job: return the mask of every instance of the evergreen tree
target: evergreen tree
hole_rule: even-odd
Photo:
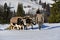
[[[44,8],[45,10],[46,6],[46,2],[42,4],[42,8]]]
[[[2,23],[3,19],[3,7],[4,6],[0,5],[0,23]]]
[[[33,0],[36,1],[38,0]]]
[[[31,0],[32,2],[34,1],[32,0]]]
[[[57,0],[52,0],[56,3]]]
[[[0,16],[3,16],[1,14],[3,14],[3,6],[1,4],[0,7]]]
[[[50,7],[48,3],[46,6],[46,11],[48,17],[50,14]]]
[[[4,20],[3,23],[9,23],[10,19],[12,16],[12,11],[11,13],[10,8],[7,4],[6,2],[4,5],[4,9],[3,20]]]
[[[42,4],[41,0],[39,0],[39,5],[43,5]]]
[[[25,15],[25,11],[23,9],[23,5],[22,4],[18,4],[17,12],[17,16],[24,16]]]
[[[5,3],[4,6],[4,10],[3,19],[3,23],[7,22],[7,16],[8,18],[7,11],[7,6],[8,8],[7,3]]]
[[[60,1],[58,0],[57,1],[55,0],[55,2],[56,3],[52,4],[51,10],[51,14],[49,18],[49,22],[52,23],[59,23],[60,21]]]

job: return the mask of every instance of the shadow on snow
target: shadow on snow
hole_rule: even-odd
[[[55,26],[53,27],[47,29],[49,29],[60,28],[60,26]]]
[[[45,28],[50,26],[42,25],[41,28]],[[37,27],[33,27],[34,30],[35,29],[39,29],[38,25]],[[28,30],[31,29],[32,29],[32,28],[28,28]]]

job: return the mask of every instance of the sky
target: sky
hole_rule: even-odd
[[[18,2],[23,1],[27,1],[25,0],[0,0],[0,4],[3,5],[4,5],[5,1],[9,6],[9,3],[11,3],[11,7],[13,7],[15,8],[11,9],[16,11],[17,10],[17,6]],[[49,3],[53,3],[53,1],[51,0],[40,0],[43,2]]]

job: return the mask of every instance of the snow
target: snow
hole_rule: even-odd
[[[60,27],[60,23],[44,23],[44,24],[47,28],[44,29],[48,29],[59,28]]]
[[[25,13],[27,13],[29,9],[36,8],[34,9],[41,8],[39,9],[43,10],[41,5],[36,4],[35,2],[31,2],[30,0],[0,0],[0,4],[4,5],[5,1],[8,5],[8,7],[10,2],[12,4],[10,6],[15,8],[10,9],[13,11],[15,10],[17,13],[17,9],[18,3],[22,3],[24,7],[25,6],[30,5],[32,7],[30,8],[24,8]],[[52,3],[52,1],[51,0],[47,0],[46,2],[46,0],[42,0],[42,2]],[[39,0],[37,0],[37,1],[38,1]]]
[[[60,23],[43,23],[42,28],[40,29],[45,30],[51,29],[58,28],[60,27]],[[11,25],[9,24],[0,24],[0,29],[4,29],[3,30]],[[33,26],[33,30],[37,30],[38,28],[38,24],[34,25]],[[29,26],[28,28],[30,31],[31,27],[31,26]]]
[[[0,24],[0,29],[4,29],[3,30],[8,27],[9,27],[9,24]]]
[[[0,0],[0,4],[4,5],[5,1],[8,5],[8,7],[10,2],[11,4],[11,6],[15,8],[11,9],[12,10],[18,11],[17,10],[18,3],[22,3],[24,7],[24,5],[27,6],[25,5],[30,5],[32,9],[33,8],[38,8],[39,4],[38,6],[35,2],[31,2],[30,0]],[[27,13],[28,9],[27,7],[27,10],[27,11],[24,9]],[[40,6],[40,8],[41,8],[41,7]]]
[[[9,24],[0,24],[0,40],[60,40],[60,23],[44,23],[42,26],[41,30],[38,29],[38,24],[34,25],[33,24],[33,29],[31,29],[31,25],[28,29],[30,30],[3,30],[8,27],[9,27]],[[27,13],[29,10],[29,9],[33,10],[31,9],[34,8],[36,9],[40,7],[41,9],[42,7],[42,6],[37,4],[34,2],[32,2],[28,0],[19,0],[21,1],[13,0],[6,0],[2,1],[2,0],[0,2],[0,4],[4,4],[6,1],[8,4],[8,6],[10,2],[12,5],[10,5],[14,7],[13,11],[14,9],[17,10],[18,1],[19,3],[23,3],[23,7],[24,6],[30,5],[31,7],[31,8],[24,8],[24,9]],[[51,3],[52,2],[48,0],[47,1],[48,4],[48,1]],[[46,0],[44,1],[45,3]]]
[[[35,29],[31,30],[33,29],[29,30],[6,30],[0,31],[0,40],[60,40],[60,23],[45,23],[42,25],[42,29],[41,30]],[[3,25],[0,24],[0,28],[5,28],[9,26],[9,24],[3,24],[5,25],[1,24]],[[34,29],[36,27],[38,27],[38,25],[34,25]]]
[[[9,31],[11,30],[5,31],[0,31],[0,40],[60,40],[60,34],[59,36],[60,32],[59,30],[60,30],[60,29],[53,29],[55,30],[28,30],[27,31],[25,30],[18,31],[18,30]]]

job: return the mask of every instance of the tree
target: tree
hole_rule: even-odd
[[[3,13],[3,7],[4,6],[0,5],[0,14]]]
[[[44,8],[45,10],[46,6],[46,2],[42,4],[42,8]]]
[[[55,3],[59,1],[60,1],[60,0],[53,0]]]
[[[52,0],[56,3],[57,0]]]
[[[0,5],[0,23],[2,23],[3,19],[3,7],[4,6]]]
[[[46,11],[48,17],[50,14],[50,7],[48,3],[46,6]]]
[[[49,22],[52,23],[59,23],[60,21],[60,1],[57,0],[57,3],[56,0],[55,1],[54,5],[53,3],[51,9],[51,14],[49,18]]]
[[[42,3],[41,0],[39,0],[39,5],[43,4]]]
[[[11,18],[13,13],[12,13],[10,9],[12,8],[6,4],[8,3],[6,3],[5,2],[4,7],[3,19],[4,20],[3,23],[9,23],[10,22],[10,18]]]
[[[6,2],[3,7],[1,4],[0,7],[0,23],[9,23],[10,19],[11,18],[13,13],[10,9],[14,7],[12,7],[8,6]]]
[[[7,5],[7,3],[5,3],[4,6],[4,23],[7,23],[8,21],[9,14],[10,10]]]
[[[38,0],[33,0],[36,1]]]
[[[34,0],[30,0],[32,1]]]
[[[24,16],[25,15],[25,11],[23,9],[23,5],[18,3],[17,14],[17,16]]]

